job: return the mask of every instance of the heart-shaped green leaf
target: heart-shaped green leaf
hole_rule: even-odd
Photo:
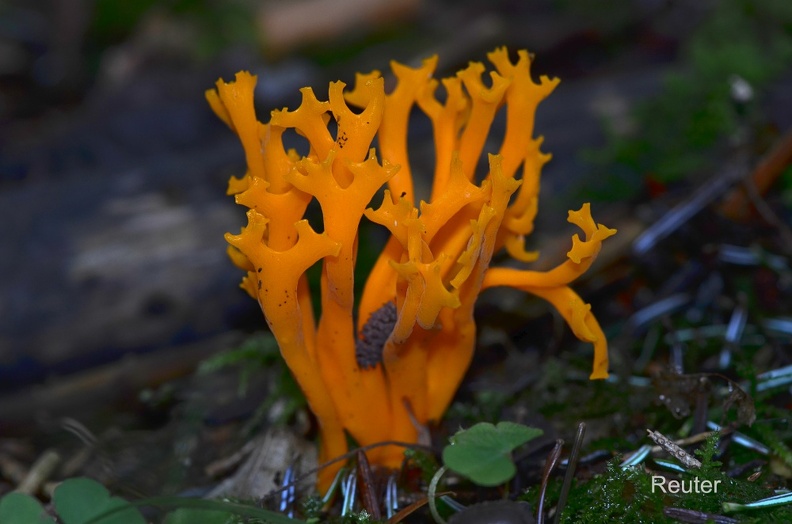
[[[48,515],[40,503],[33,497],[27,494],[12,492],[0,498],[0,523],[7,524],[55,524],[54,519]]]
[[[496,425],[489,423],[479,423],[466,430],[460,430],[450,439],[451,444],[445,447],[442,454],[444,463],[449,469],[468,478],[476,484],[484,486],[496,486],[509,480],[514,476],[516,469],[511,456],[512,450],[543,434],[542,430],[510,422],[501,422]]]
[[[97,482],[87,478],[73,478],[65,481],[56,488],[53,495],[53,502],[57,512],[64,524],[147,524],[138,510],[121,498],[111,496],[107,489]]]

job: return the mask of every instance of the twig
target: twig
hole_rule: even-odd
[[[41,485],[46,481],[59,465],[61,461],[60,455],[54,450],[47,450],[41,455],[31,467],[28,473],[17,488],[17,491],[31,495],[37,492]]]
[[[411,514],[421,507],[429,503],[429,497],[422,497],[422,498],[412,503],[388,519],[388,524],[398,524]],[[454,495],[454,492],[448,491],[447,492],[435,493],[435,498],[441,498],[450,495]]]
[[[757,188],[755,180],[752,178],[743,181],[743,186],[748,197],[751,203],[763,219],[769,224],[776,228],[783,241],[780,246],[788,255],[792,253],[792,229],[783,221],[777,215],[764,199]]]
[[[648,436],[664,450],[682,463],[686,467],[690,469],[697,469],[702,467],[702,463],[674,442],[661,433],[647,429]]]
[[[586,430],[586,426],[585,422],[579,422],[578,427],[568,461],[567,469],[564,478],[556,509],[556,513],[554,519],[554,524],[559,524],[564,507],[566,503],[574,476]]]
[[[560,457],[560,455],[564,442],[562,439],[557,439],[554,447],[547,459],[543,471],[538,503],[536,523],[539,524],[544,524],[544,507],[546,491],[550,476]]]
[[[428,489],[428,493],[427,495],[430,512],[434,520],[438,524],[446,524],[446,521],[440,516],[435,503],[437,486],[441,477],[448,469],[443,465],[435,474],[431,480]]]
[[[727,189],[744,176],[746,171],[743,167],[743,162],[737,161],[714,176],[693,192],[692,196],[674,207],[643,232],[633,243],[633,253],[639,257],[644,255],[654,248],[657,243],[675,231],[709,204],[722,195]]]
[[[748,200],[750,195],[745,192],[753,188],[758,195],[765,193],[777,178],[792,162],[792,130],[790,130],[777,141],[775,145],[756,167],[751,175],[749,184],[736,188],[725,198],[720,211],[726,216],[735,220],[744,220],[748,218],[750,210]]]
[[[357,457],[358,480],[362,503],[364,508],[370,515],[372,519],[377,520],[382,519],[379,502],[377,499],[377,491],[371,468],[365,453],[358,449],[356,457]]]
[[[728,427],[723,427],[721,430],[704,432],[685,438],[673,441],[678,446],[685,446],[704,441],[717,432],[722,436],[726,435],[734,430]],[[653,447],[651,451],[653,454],[658,453],[664,450],[664,448],[658,445]]]

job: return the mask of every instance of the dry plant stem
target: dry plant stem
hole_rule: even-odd
[[[423,506],[429,504],[429,497],[422,497],[422,498],[402,509],[395,514],[388,520],[388,524],[398,524]],[[445,492],[435,493],[435,497],[438,498],[455,495],[455,493],[451,491],[447,491]]]
[[[61,457],[55,450],[46,450],[34,463],[28,473],[17,488],[17,491],[31,495],[36,493],[42,485],[50,476],[55,470],[61,462]]]
[[[633,243],[633,253],[639,257],[644,256],[657,246],[659,242],[671,234],[719,197],[736,182],[744,177],[746,169],[738,158],[733,164],[726,166],[723,170],[710,177],[706,182],[696,189],[689,197],[672,208],[640,234]]]
[[[437,510],[436,501],[437,496],[436,493],[437,486],[441,477],[448,469],[443,465],[435,474],[432,479],[428,488],[428,493],[427,495],[430,512],[434,520],[438,524],[446,524],[446,520],[442,518]]]
[[[748,197],[754,207],[764,220],[769,224],[777,228],[778,232],[782,239],[781,248],[788,255],[792,255],[792,228],[781,220],[778,216],[762,197],[754,179],[743,180],[743,186]]]
[[[554,524],[559,524],[564,507],[566,503],[574,476],[586,430],[586,426],[585,422],[579,422],[578,427],[568,461],[567,468],[564,478],[556,509],[556,513],[554,519]]]
[[[81,470],[97,449],[98,439],[82,422],[70,417],[64,417],[60,419],[60,424],[63,429],[71,433],[83,443],[84,447],[67,459],[60,469],[60,474],[64,479],[74,475]]]
[[[658,432],[647,429],[648,436],[664,450],[681,462],[684,467],[691,469],[696,469],[701,468],[702,464],[700,461],[662,434]]]
[[[756,471],[756,472],[750,475],[747,479],[748,482],[755,482],[763,473],[763,471]]]
[[[692,430],[697,433],[703,432],[706,428],[709,411],[709,403],[708,405],[709,396],[708,392],[700,391],[696,394],[693,421],[694,421]]]
[[[544,513],[544,507],[546,491],[550,476],[558,461],[561,453],[564,442],[562,439],[557,439],[554,447],[547,459],[543,470],[537,512],[537,516],[536,520],[537,524],[544,524],[545,520]]]
[[[772,149],[757,166],[745,186],[736,188],[728,195],[721,206],[721,210],[723,214],[735,220],[745,220],[749,217],[750,211],[749,203],[750,193],[749,187],[753,187],[758,195],[764,194],[778,177],[792,162],[792,129],[780,138]]]
[[[362,503],[364,508],[374,520],[382,519],[381,515],[380,506],[377,495],[377,486],[369,463],[365,453],[363,451],[357,450],[356,456],[357,460],[358,480]]]
[[[704,441],[715,433],[719,433],[721,436],[725,436],[733,431],[733,428],[728,427],[724,427],[717,431],[710,431],[701,433],[685,438],[673,441],[676,446],[686,446]],[[653,446],[651,452],[654,454],[659,453],[665,449],[658,445],[657,446]]]

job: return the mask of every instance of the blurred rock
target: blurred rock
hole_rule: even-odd
[[[226,259],[223,233],[238,230],[244,217],[224,191],[229,175],[244,172],[241,145],[208,108],[202,94],[217,77],[211,72],[153,70],[137,76],[135,82],[96,92],[77,112],[51,115],[47,120],[19,122],[0,133],[9,139],[0,148],[0,373],[0,391],[106,363],[128,353],[142,353],[186,343],[242,327],[263,326],[258,306],[237,288],[241,273]]]
[[[112,360],[127,352],[143,352],[170,345],[177,345],[239,327],[237,315],[255,305],[236,288],[240,276],[226,258],[222,233],[239,228],[240,220],[232,202],[223,199],[223,183],[215,176],[236,152],[235,148],[223,147],[187,157],[118,172],[35,181],[0,193],[0,213],[5,233],[0,238],[0,316],[0,388],[7,389],[54,374],[71,372]]]

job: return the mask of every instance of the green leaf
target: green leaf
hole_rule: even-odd
[[[509,480],[514,476],[516,469],[511,457],[511,451],[542,434],[542,430],[510,422],[501,422],[496,425],[489,423],[479,423],[466,430],[460,430],[450,439],[451,443],[443,449],[443,461],[449,469],[468,478],[476,484],[484,486],[497,486]]]
[[[57,512],[64,524],[147,524],[138,510],[121,498],[111,496],[107,489],[97,482],[87,478],[76,478],[66,480],[56,488],[53,497],[53,502]]]
[[[33,497],[26,494],[13,492],[6,495],[0,499],[0,523],[7,524],[55,524],[54,519],[47,514],[41,504]]]
[[[226,524],[232,518],[234,514],[223,511],[201,510],[181,508],[169,513],[163,524]]]
[[[269,524],[304,524],[304,521],[288,517],[280,513],[251,506],[232,502],[204,499],[167,496],[165,497],[155,497],[143,499],[135,502],[136,506],[153,506],[161,509],[190,510],[188,515],[197,515],[208,512],[229,514],[263,520]],[[193,520],[197,524],[214,524],[216,520]],[[185,520],[176,520],[175,523],[167,519],[166,524],[174,524],[189,521]],[[183,515],[177,515],[178,519],[183,519]],[[210,518],[215,519],[214,515]]]

